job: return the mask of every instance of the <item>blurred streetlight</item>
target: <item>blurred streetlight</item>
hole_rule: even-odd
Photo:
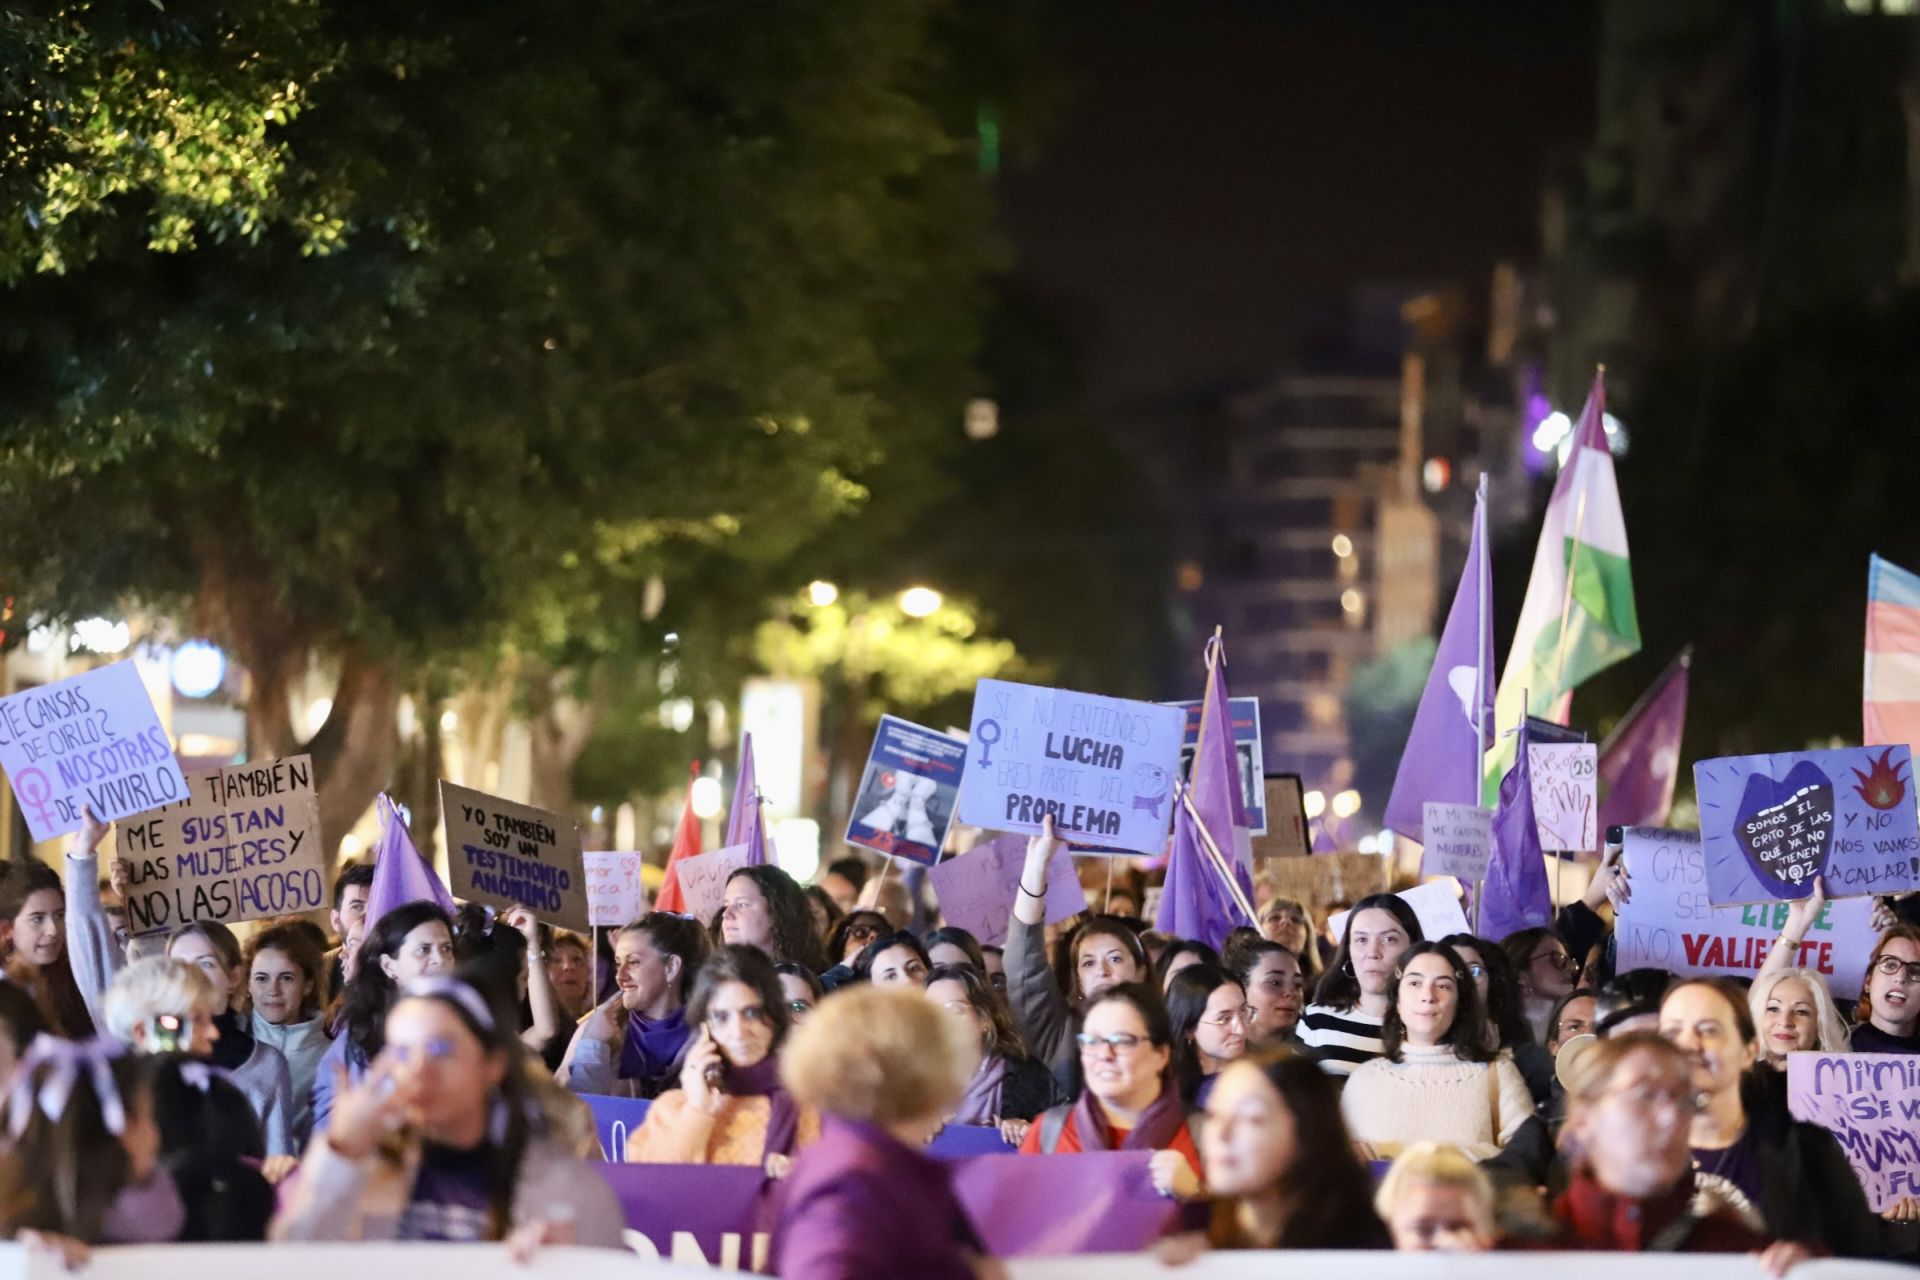
[[[1335,816],[1343,820],[1351,817],[1358,812],[1361,806],[1361,796],[1356,790],[1348,789],[1338,793],[1331,799],[1331,807]]]
[[[1325,811],[1327,802],[1325,794],[1317,789],[1305,793],[1303,798],[1304,804],[1304,812],[1307,819],[1312,820],[1318,819]]]
[[[1354,550],[1353,543],[1348,535],[1341,533],[1334,536],[1331,543],[1331,548],[1336,557],[1344,559],[1352,555]]]
[[[943,603],[943,596],[938,591],[926,586],[913,586],[901,592],[898,598],[898,603],[902,611],[911,618],[926,618],[938,610]]]
[[[821,608],[829,607],[837,601],[839,594],[837,586],[832,581],[816,580],[809,584],[807,591],[808,597],[812,605]]]
[[[717,778],[703,776],[693,781],[690,793],[690,803],[695,816],[703,820],[712,819],[720,813],[722,805],[721,785]]]

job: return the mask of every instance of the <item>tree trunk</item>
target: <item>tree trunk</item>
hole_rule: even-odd
[[[531,804],[560,813],[570,813],[573,799],[571,772],[598,723],[606,698],[592,695],[584,701],[556,692],[530,723],[530,778]],[[550,686],[559,683],[560,676],[550,678]]]

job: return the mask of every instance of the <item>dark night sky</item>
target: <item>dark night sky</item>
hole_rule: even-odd
[[[1094,406],[1107,407],[1200,384],[1260,376],[1278,366],[1306,307],[1363,280],[1416,278],[1481,280],[1498,257],[1530,253],[1537,240],[1538,191],[1550,156],[1579,146],[1590,134],[1597,13],[1591,0],[1076,0],[1060,7],[1053,55],[1073,89],[1037,160],[1006,180],[1006,217],[1025,278],[1080,316]]]

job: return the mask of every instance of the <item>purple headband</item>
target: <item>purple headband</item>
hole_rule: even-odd
[[[449,977],[426,977],[409,982],[400,991],[400,999],[424,998],[445,1000],[458,1006],[478,1025],[490,1034],[496,1031],[496,1021],[487,1003],[471,985],[461,979]]]
[[[127,1113],[112,1072],[112,1063],[121,1051],[119,1046],[98,1039],[81,1042],[63,1040],[43,1033],[38,1036],[17,1068],[14,1088],[9,1102],[10,1130],[16,1142],[24,1135],[35,1107],[52,1123],[57,1123],[62,1117],[83,1069],[88,1073],[98,1098],[105,1126],[115,1137],[124,1134]],[[37,1090],[33,1086],[33,1076],[44,1067],[44,1076]]]

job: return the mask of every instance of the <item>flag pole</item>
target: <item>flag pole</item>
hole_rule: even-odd
[[[1475,530],[1481,549],[1478,586],[1479,596],[1476,612],[1476,679],[1473,715],[1476,744],[1472,796],[1478,802],[1483,796],[1485,762],[1489,751],[1485,713],[1486,695],[1491,676],[1487,663],[1490,604],[1490,548],[1487,544],[1486,515],[1488,480],[1484,471],[1480,474],[1476,497]],[[1478,930],[1485,889],[1484,872],[1474,892],[1474,928]]]

